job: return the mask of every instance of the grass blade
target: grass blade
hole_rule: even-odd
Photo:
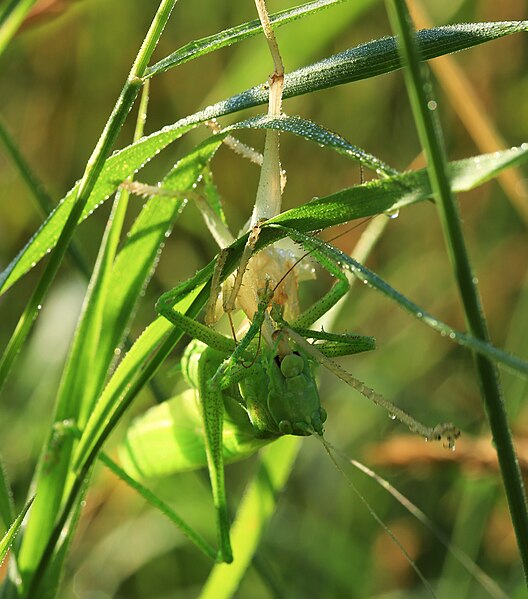
[[[26,504],[23,509],[14,521],[6,533],[0,541],[0,565],[1,565],[15,537],[19,530],[25,516],[32,504],[34,498],[31,498]]]
[[[37,202],[40,212],[43,217],[47,218],[54,208],[52,199],[45,189],[43,185],[32,170],[14,141],[0,118],[0,140],[9,156],[16,167],[21,177]],[[72,242],[68,250],[71,260],[83,275],[88,279],[90,274],[87,266],[79,248]]]
[[[158,62],[147,69],[145,77],[150,78],[189,61],[200,57],[224,47],[227,47],[259,34],[262,29],[259,18],[198,40],[192,41]],[[345,0],[317,0],[294,8],[278,12],[270,16],[270,22],[276,28],[293,21],[315,13],[336,4],[343,2]]]
[[[19,0],[14,7],[12,2],[11,4],[12,8],[6,4],[5,8],[0,15],[0,56],[2,55],[10,41],[16,34],[20,26],[28,13],[36,2],[38,0]]]
[[[489,334],[475,278],[472,271],[465,243],[458,206],[452,194],[447,174],[445,153],[440,128],[435,114],[436,103],[427,92],[430,88],[428,74],[421,69],[419,48],[416,43],[411,20],[404,0],[392,0],[388,5],[393,28],[398,34],[401,54],[407,65],[405,72],[406,82],[414,116],[421,142],[427,157],[429,175],[436,199],[451,264],[459,289],[469,330],[474,337],[485,342],[489,342]],[[477,374],[495,444],[526,579],[528,583],[528,506],[519,464],[515,451],[504,402],[501,392],[498,371],[491,356],[475,355]]]
[[[62,230],[49,262],[17,325],[0,362],[0,389],[5,382],[18,353],[28,334],[61,263],[84,208],[136,97],[142,84],[140,77],[144,74],[146,68],[172,10],[177,0],[162,0],[120,95],[101,136],[89,160],[74,201],[74,205]]]

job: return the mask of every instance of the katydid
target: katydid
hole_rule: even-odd
[[[329,369],[351,386],[428,439],[446,439],[447,446],[452,446],[459,432],[450,424],[431,428],[425,427],[344,371],[330,358],[374,349],[373,338],[344,334],[339,335],[308,329],[348,291],[348,280],[338,266],[314,248],[308,253],[337,279],[330,291],[313,305],[299,315],[297,292],[297,258],[283,248],[271,247],[254,253],[264,222],[281,212],[281,178],[278,132],[271,129],[267,131],[260,180],[255,204],[250,222],[248,239],[235,276],[228,277],[224,270],[228,249],[222,248],[212,279],[206,323],[213,324],[216,319],[216,303],[221,290],[223,298],[223,310],[229,317],[233,336],[227,337],[173,309],[181,298],[181,286],[162,295],[156,306],[157,312],[193,338],[182,359],[182,370],[189,387],[184,393],[151,410],[130,428],[121,451],[121,459],[129,473],[145,477],[156,476],[208,466],[216,514],[218,541],[218,561],[231,562],[233,558],[229,535],[229,520],[224,480],[224,463],[244,458],[284,434],[323,436],[326,413],[320,402],[315,373],[318,362]],[[263,0],[255,0],[275,65],[275,71],[270,80],[269,115],[280,116],[284,69]],[[213,235],[222,247],[235,240],[218,217],[195,192],[195,198]],[[241,308],[248,320],[246,328],[236,332],[231,314]],[[141,185],[135,184],[133,191],[141,192]]]

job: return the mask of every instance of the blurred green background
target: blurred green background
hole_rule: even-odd
[[[334,329],[374,335],[379,343],[376,352],[343,360],[345,368],[425,423],[453,420],[464,432],[454,454],[407,436],[405,429],[331,376],[321,375],[321,394],[329,413],[326,437],[350,456],[374,466],[467,551],[512,597],[523,597],[522,572],[469,355],[368,289],[356,287],[337,319]],[[118,94],[157,4],[134,0],[59,2],[61,11],[51,19],[26,25],[0,59],[0,112],[7,127],[50,195],[58,201],[80,176]],[[238,592],[240,598],[295,597],[427,597],[406,559],[371,517],[316,441],[307,439],[254,563]],[[86,599],[196,597],[211,566],[162,516],[151,512],[140,498],[104,470],[98,469],[75,543],[62,596]],[[86,285],[74,267],[65,263],[0,402],[1,451],[20,506],[23,502],[35,462],[50,419],[58,381]],[[528,299],[526,284],[528,211],[516,208],[511,196],[528,206],[526,169],[507,194],[496,181],[460,198],[466,235],[495,344],[527,359]],[[458,84],[451,93],[439,82],[436,89],[450,160],[485,152],[468,132],[468,117],[458,115],[453,106],[457,99],[489,121],[509,147],[528,141],[528,37],[517,34],[453,56],[483,107],[475,108]],[[313,120],[400,169],[406,170],[420,152],[401,72],[285,101],[284,110]],[[368,265],[415,302],[460,330],[464,325],[433,204],[423,202],[392,220]],[[176,68],[152,82],[147,134],[205,106],[265,80],[273,68],[263,38],[258,37]],[[347,48],[391,33],[383,1],[353,0],[280,29],[277,35],[287,71]],[[487,597],[418,522],[375,484],[351,471],[354,483],[404,545],[442,597]],[[286,208],[360,182],[359,168],[342,157],[292,136],[283,135],[281,154],[289,178],[283,202]],[[193,207],[187,209],[168,243],[130,331],[134,338],[154,316],[154,299],[209,261],[217,251]],[[159,59],[187,42],[256,17],[253,1],[179,1],[156,53]],[[0,147],[0,269],[5,267],[41,223],[43,217],[12,163]],[[258,169],[223,147],[214,159],[213,170],[234,232],[249,217],[258,181]],[[434,23],[528,19],[527,3],[520,0],[425,0],[414,3]],[[205,476],[190,474],[157,485],[199,528],[213,527],[213,513]],[[502,380],[523,467],[528,463],[526,383],[505,373]],[[0,300],[0,345],[4,347],[43,266],[38,266]],[[181,156],[208,133],[203,127],[186,136],[142,170],[138,180],[154,184]],[[103,206],[77,231],[76,241],[90,265],[94,261],[110,206]],[[255,461],[249,460],[228,469],[234,507]],[[168,367],[157,382],[168,396],[177,384],[177,375]],[[330,282],[322,273],[316,284],[306,284],[306,303]],[[262,148],[262,132],[241,132],[241,139]],[[337,241],[350,251],[362,228]],[[153,402],[146,392],[133,408],[137,414]],[[270,11],[289,8],[294,2],[268,0]],[[130,143],[134,124],[130,118],[119,145]],[[134,199],[130,222],[143,201]]]

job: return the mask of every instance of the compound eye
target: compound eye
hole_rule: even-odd
[[[280,366],[282,374],[287,378],[292,378],[299,375],[303,372],[304,366],[304,361],[302,357],[295,353],[291,353],[284,356],[281,362]]]

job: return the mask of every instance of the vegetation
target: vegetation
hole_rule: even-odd
[[[3,99],[0,225],[0,290],[2,302],[0,523],[2,535],[2,598],[100,597],[523,597],[528,565],[528,513],[522,479],[527,374],[525,264],[528,191],[523,173],[528,154],[525,108],[525,15],[475,2],[447,2],[430,17],[422,3],[412,3],[416,37],[404,2],[317,0],[299,7],[268,1],[277,47],[261,1],[259,20],[253,3],[194,3],[160,0],[158,8],[131,3],[9,1],[0,8],[0,76],[12,89]],[[323,409],[297,425],[265,405],[258,394],[300,374],[305,375],[302,397],[319,392]],[[203,326],[202,308],[215,302],[221,285],[238,269],[233,292],[223,287],[224,316],[214,329]],[[225,474],[220,439],[224,407],[224,429],[245,440]],[[303,362],[275,377],[271,370],[288,356]],[[257,390],[255,411],[243,386]],[[211,356],[207,366],[193,366],[199,356]],[[301,316],[296,315],[295,296],[299,282]],[[389,484],[355,460],[377,468]],[[263,42],[261,20],[271,52]]]

